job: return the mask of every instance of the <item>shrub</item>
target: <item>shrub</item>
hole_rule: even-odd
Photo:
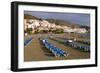
[[[25,33],[32,34],[33,29],[31,28],[26,28],[28,29],[24,30]]]
[[[62,29],[57,29],[52,32],[59,34],[60,33],[64,33],[64,30]]]

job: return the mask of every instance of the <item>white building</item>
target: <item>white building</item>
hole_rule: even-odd
[[[76,28],[75,27],[74,32],[79,33],[86,33],[88,31],[84,28]]]
[[[39,26],[40,26],[39,20],[28,19],[24,19],[24,25],[25,23],[24,27],[25,25],[25,29],[28,28],[32,28],[33,29]]]
[[[44,20],[40,21],[40,26],[45,27],[50,27],[51,25],[48,21]]]
[[[82,28],[73,28],[75,29],[71,28],[66,28],[68,29],[64,29],[64,32],[72,33],[70,32],[77,33],[86,33],[88,31],[86,29]]]

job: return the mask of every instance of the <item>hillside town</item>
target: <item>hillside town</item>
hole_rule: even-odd
[[[60,25],[56,25],[55,23],[51,23],[46,20],[42,20],[32,19],[24,19],[24,30],[27,31],[27,29],[31,29],[31,33],[33,33],[37,32],[38,29],[38,32],[42,30],[49,31],[53,31],[59,29],[63,31],[63,32],[72,33],[85,33],[88,31],[84,28],[73,28],[66,26],[62,25],[64,26]]]

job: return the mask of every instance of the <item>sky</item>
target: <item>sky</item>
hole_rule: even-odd
[[[90,26],[90,14],[80,13],[69,13],[65,12],[67,13],[57,12],[47,12],[33,11],[24,11],[24,14],[27,14],[38,17],[38,18],[47,19],[58,19],[71,22],[72,23],[78,24],[86,26]]]

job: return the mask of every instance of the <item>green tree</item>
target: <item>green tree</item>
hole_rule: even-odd
[[[30,34],[32,34],[33,29],[32,28],[28,28],[23,32]]]

